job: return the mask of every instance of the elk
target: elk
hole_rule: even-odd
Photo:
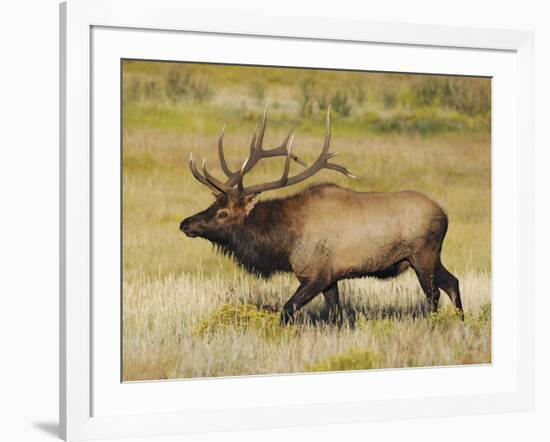
[[[437,311],[441,288],[445,291],[463,318],[463,313],[458,279],[443,266],[440,255],[448,224],[447,214],[438,204],[424,194],[414,191],[386,192],[359,192],[332,184],[315,184],[291,196],[265,200],[257,199],[262,192],[279,189],[303,182],[323,169],[333,170],[352,178],[358,178],[342,166],[328,161],[337,154],[329,152],[331,136],[330,106],[326,115],[326,133],[323,147],[315,162],[309,167],[292,152],[294,137],[292,130],[280,146],[270,149],[263,149],[267,110],[266,106],[260,126],[252,136],[249,155],[238,171],[231,170],[226,162],[223,145],[224,128],[218,137],[218,152],[220,165],[227,178],[224,182],[211,175],[203,161],[201,174],[197,168],[192,153],[189,159],[189,167],[194,178],[214,192],[215,202],[205,210],[181,221],[179,229],[189,237],[201,237],[213,243],[220,252],[231,257],[246,270],[260,277],[267,278],[278,272],[293,272],[300,285],[284,306],[281,313],[281,324],[292,322],[295,312],[322,292],[329,312],[329,319],[342,325],[342,309],[339,297],[338,281],[350,278],[375,277],[384,279],[394,277],[412,267],[426,296],[429,311]],[[277,180],[248,186],[244,185],[243,178],[261,159],[285,156],[282,176]],[[294,176],[289,176],[291,160],[307,168]]]

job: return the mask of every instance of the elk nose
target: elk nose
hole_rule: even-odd
[[[183,232],[187,232],[189,230],[190,224],[188,220],[183,220],[180,224],[180,230]]]

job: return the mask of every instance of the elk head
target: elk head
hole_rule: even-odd
[[[220,165],[228,180],[224,182],[214,177],[208,172],[205,159],[202,164],[202,174],[198,171],[192,154],[190,155],[189,166],[194,178],[214,192],[215,202],[205,210],[183,220],[180,224],[180,230],[188,236],[192,237],[199,236],[208,238],[225,229],[237,224],[242,224],[255,205],[259,194],[266,191],[287,187],[304,181],[323,169],[330,169],[344,174],[349,177],[358,179],[343,166],[328,162],[337,152],[332,153],[328,151],[330,144],[330,106],[328,107],[326,117],[326,131],[324,144],[321,153],[312,165],[308,168],[292,151],[294,137],[291,131],[280,146],[267,150],[262,147],[266,127],[267,111],[266,105],[259,131],[254,131],[250,145],[250,153],[239,170],[233,171],[229,168],[225,159],[223,147],[224,128],[220,134],[218,140],[218,152]],[[261,159],[285,156],[285,162],[282,175],[278,180],[244,187],[243,178]],[[303,171],[289,178],[290,162],[295,161],[307,168]]]

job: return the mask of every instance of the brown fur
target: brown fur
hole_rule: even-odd
[[[292,319],[293,313],[323,291],[331,316],[340,323],[342,319],[337,282],[343,279],[368,276],[387,278],[396,276],[410,267],[414,268],[431,310],[437,310],[440,287],[447,293],[458,309],[462,311],[458,281],[441,263],[440,254],[448,223],[447,216],[439,205],[422,193],[411,191],[390,193],[358,192],[327,183],[310,187],[290,197],[256,202],[256,195],[240,198],[223,195],[208,209],[181,222],[180,229],[190,236],[200,236],[216,244],[222,252],[233,257],[242,267],[265,278],[277,272],[294,272],[301,284],[297,291],[284,306],[281,320],[285,323]],[[226,212],[227,216],[220,217],[220,212]]]

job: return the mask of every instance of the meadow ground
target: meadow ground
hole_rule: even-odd
[[[364,79],[351,72],[347,83],[332,71],[326,76],[294,71],[293,82],[278,70],[241,73],[237,68],[177,67],[163,63],[131,63],[124,67],[123,206],[123,380],[139,380],[336,370],[489,363],[491,359],[491,179],[489,113],[471,106],[470,92],[448,92],[443,86],[418,79],[376,74]],[[291,128],[295,127],[294,150],[310,164],[323,144],[322,106],[328,101],[333,105],[332,150],[340,152],[337,160],[364,179],[356,182],[331,171],[323,171],[310,182],[330,182],[363,191],[421,190],[437,200],[448,212],[450,224],[442,255],[444,264],[460,279],[466,321],[460,322],[443,293],[439,314],[426,314],[424,296],[412,271],[387,282],[369,278],[339,283],[346,314],[342,328],[327,324],[323,300],[318,297],[300,313],[296,326],[280,327],[277,312],[298,286],[293,275],[279,275],[266,281],[247,274],[203,240],[187,238],[178,229],[180,220],[207,207],[213,200],[209,191],[193,179],[186,166],[189,153],[206,158],[212,172],[220,176],[216,154],[217,131],[226,123],[226,155],[234,169],[245,156],[250,136],[265,102],[272,103],[264,146],[277,146]],[[250,174],[249,182],[259,182],[281,175],[283,160],[266,160]],[[457,109],[443,103],[448,94],[465,102]],[[305,184],[274,192],[275,197],[299,191]],[[335,80],[353,89],[330,89]],[[299,171],[301,166],[293,165],[290,173]],[[307,90],[308,81],[314,84],[313,92]],[[488,88],[477,83],[471,89]]]

